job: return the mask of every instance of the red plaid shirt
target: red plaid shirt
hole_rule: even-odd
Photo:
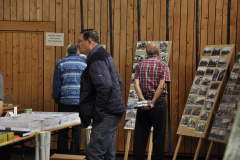
[[[150,57],[150,58],[144,61],[140,62],[136,65],[135,75],[135,79],[139,79],[139,83],[141,90],[143,94],[152,95],[154,95],[160,82],[160,80],[164,80],[166,82],[170,82],[170,73],[169,68],[167,64],[159,60],[154,56],[155,57]],[[167,92],[165,88],[164,89],[162,93],[164,94],[167,94]]]

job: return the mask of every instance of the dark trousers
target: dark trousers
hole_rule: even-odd
[[[105,114],[105,118],[104,118],[103,122],[99,122],[93,121],[92,127],[92,131],[90,137],[90,142],[87,147],[86,152],[86,159],[89,160],[115,160],[116,153],[115,144],[115,138],[117,127],[121,120],[123,115],[122,113],[117,113],[119,114]]]
[[[68,154],[68,134],[69,128],[67,128],[65,129],[59,130],[58,135],[57,152],[57,153],[62,154]],[[82,127],[79,125],[72,127],[73,137],[72,136],[74,143],[71,143],[71,148],[70,146],[71,154],[78,155],[80,154],[81,136],[81,133]],[[58,107],[58,112],[79,112],[79,105],[67,105],[59,104]],[[73,144],[75,145],[72,145]]]
[[[165,137],[166,127],[166,103],[165,98],[159,98],[152,109],[148,110],[146,110],[138,109],[137,112],[134,137],[133,160],[144,160],[145,152],[148,140],[149,134],[152,126],[152,124],[154,129],[153,132],[153,155],[152,160],[163,160],[164,156]],[[148,98],[144,96],[145,100],[152,100]]]

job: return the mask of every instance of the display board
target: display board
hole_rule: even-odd
[[[131,78],[130,88],[129,93],[128,102],[127,104],[128,108],[133,108],[131,109],[127,109],[125,118],[125,122],[124,129],[133,130],[134,130],[135,126],[135,123],[137,109],[132,109],[137,105],[138,97],[134,88],[134,84],[135,68],[138,63],[147,59],[148,59],[148,57],[146,51],[146,47],[149,43],[154,42],[158,42],[160,45],[161,52],[160,56],[160,60],[166,63],[167,64],[169,64],[170,53],[171,45],[172,42],[170,41],[139,41],[138,40],[135,54],[135,58],[134,60],[132,73]],[[132,116],[128,114],[134,114],[135,116]]]
[[[217,99],[222,86],[222,82],[226,76],[226,72],[231,60],[235,56],[232,56],[234,49],[234,45],[207,45],[204,50],[202,54],[196,74],[186,104],[180,123],[177,134],[201,138],[205,138],[214,109],[217,103]],[[226,104],[230,98],[232,103],[236,102],[235,101],[234,97],[227,96],[222,100],[221,104]],[[240,91],[240,87],[238,88],[233,88],[233,93]]]
[[[234,119],[235,123],[232,125],[232,129],[229,139],[229,141],[226,148],[224,155],[223,160],[239,160],[240,158],[239,150],[240,138],[240,112],[238,112],[237,111],[236,120],[234,116],[235,121]],[[238,108],[240,107],[240,103],[238,103]]]
[[[210,132],[210,134],[208,138],[209,140],[223,143],[227,143],[229,138],[230,134],[236,114],[238,107],[238,103],[240,99],[240,54],[238,54],[237,58],[234,65],[227,83],[222,99],[221,99],[219,107],[216,113],[215,119],[214,119],[212,128]]]

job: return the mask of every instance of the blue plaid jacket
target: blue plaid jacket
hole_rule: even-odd
[[[85,69],[87,65],[85,61],[80,57],[74,54],[70,54],[65,58],[61,59],[57,62],[54,73],[53,82],[53,88],[52,97],[55,103],[59,105],[59,102],[64,105],[79,105],[80,98],[81,76],[82,73]]]

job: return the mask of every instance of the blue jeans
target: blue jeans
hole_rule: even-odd
[[[116,132],[118,125],[122,119],[123,113],[119,113],[117,114],[105,114],[105,118],[104,118],[103,122],[97,122],[93,121],[92,127],[92,131],[90,137],[90,142],[87,147],[86,152],[86,159],[89,160],[115,160],[116,149],[115,148],[115,138]]]

